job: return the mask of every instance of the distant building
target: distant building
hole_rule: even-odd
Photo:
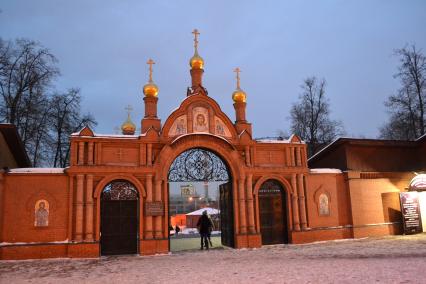
[[[31,167],[31,163],[29,159],[22,141],[15,126],[11,124],[0,124],[0,169],[4,169],[6,168],[10,169],[15,168],[22,168]]]
[[[407,191],[419,191],[422,220],[426,221],[426,192],[422,187],[414,188],[409,187],[418,174],[426,173],[426,134],[415,141],[404,141],[369,139],[339,138],[309,159],[308,164],[312,174],[326,174],[328,168],[340,169],[341,173],[335,175],[342,177],[343,184],[337,186],[336,197],[330,201],[338,212],[344,212],[343,204],[348,204],[350,209],[349,214],[351,237],[362,237],[374,235],[401,234],[403,229],[399,193]],[[310,186],[318,187],[318,191],[332,188],[330,183],[322,185],[318,183]],[[422,231],[426,232],[426,223],[424,223]]]
[[[211,218],[213,222],[214,228],[214,230],[219,230],[220,226],[220,212],[218,209],[207,207],[205,207],[192,212],[186,214],[186,224],[187,228],[196,228],[197,223],[199,219],[206,209],[207,213]]]

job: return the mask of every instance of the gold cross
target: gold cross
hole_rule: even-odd
[[[236,72],[237,85],[237,89],[241,88],[240,87],[240,77],[239,75],[241,71],[240,68],[238,68],[238,67],[234,69],[235,74]]]
[[[149,82],[152,82],[152,74],[153,72],[152,65],[156,63],[150,58],[147,63],[149,66]]]
[[[200,34],[197,29],[194,29],[192,33],[193,35],[194,33],[194,46],[196,50],[198,46],[198,35]]]
[[[122,159],[123,153],[121,148],[117,151],[116,155],[119,157],[119,161],[123,160]]]

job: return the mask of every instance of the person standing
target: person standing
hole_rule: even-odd
[[[207,214],[207,210],[204,210],[201,217],[199,219],[197,223],[197,227],[199,231],[201,239],[201,248],[199,249],[203,250],[205,246],[208,251],[209,247],[209,244],[208,237],[213,226],[211,219],[209,218]]]

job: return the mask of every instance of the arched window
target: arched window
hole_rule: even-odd
[[[138,198],[138,194],[136,189],[134,185],[127,181],[123,180],[117,180],[108,184],[104,189],[102,195],[102,200],[137,200]]]

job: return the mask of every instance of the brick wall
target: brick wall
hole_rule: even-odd
[[[62,241],[68,239],[68,218],[69,214],[68,185],[68,177],[64,174],[7,174],[4,179],[2,213],[3,211],[3,226],[1,233],[0,242],[13,243],[19,242],[22,243],[44,243]],[[48,226],[39,227],[35,226],[35,205],[38,200],[46,200],[49,204],[49,209]]]

